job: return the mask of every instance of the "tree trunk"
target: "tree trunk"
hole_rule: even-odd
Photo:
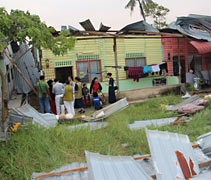
[[[144,11],[144,7],[143,7],[141,2],[139,1],[141,0],[137,0],[139,4],[141,14],[145,22],[146,20],[146,19]]]
[[[7,85],[7,73],[5,76],[1,70],[0,69],[1,73],[0,74],[2,82],[1,92],[2,100],[1,105],[2,103],[2,128],[3,132],[6,132],[7,123],[8,113],[8,92],[7,88],[8,90]]]

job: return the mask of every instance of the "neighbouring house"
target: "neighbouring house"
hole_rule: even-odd
[[[8,47],[6,50],[8,52],[9,56],[13,58],[17,58],[22,57],[16,63],[18,67],[30,84],[34,87],[39,79],[40,74],[37,67],[37,63],[35,63],[35,60],[31,51],[28,51],[25,55],[21,57],[21,55],[29,48],[27,44],[23,44],[19,47],[17,44],[12,42]],[[15,89],[18,94],[27,94],[32,91],[32,90],[23,78],[19,73],[16,68],[13,67],[12,64],[4,54],[0,54],[0,67],[4,74],[5,73],[9,70],[8,76],[7,76],[8,96],[11,100],[13,89],[14,91]],[[0,89],[0,100],[1,98],[1,87]],[[1,78],[0,80],[0,87],[1,85]],[[8,68],[11,67],[13,68]]]
[[[182,38],[164,38],[168,35],[163,35],[162,42],[164,50],[164,59],[168,64],[168,75],[173,76],[179,76],[179,58],[180,56],[181,72],[181,82],[185,83],[184,82],[188,81],[189,76],[188,75],[191,69],[195,74],[202,79],[202,83],[210,85],[211,83],[211,42],[211,30],[210,32],[211,24],[211,17],[209,16],[194,15],[190,15],[186,17],[181,17],[177,18],[177,21],[170,24],[168,29],[161,30],[162,32],[166,32],[174,34],[175,33],[180,33],[185,36]]]
[[[74,36],[77,40],[74,49],[70,51],[65,56],[55,56],[50,50],[42,49],[42,55],[41,64],[47,80],[56,78],[63,82],[66,82],[68,75],[73,77],[79,76],[83,82],[90,83],[94,77],[98,77],[103,86],[104,92],[108,92],[106,85],[108,80],[106,76],[107,71],[113,74],[114,79],[116,79],[115,71],[116,69],[115,60],[115,56],[113,48],[114,42],[112,36],[101,35],[94,35],[84,32],[78,31],[79,34]],[[146,77],[139,80],[139,82],[134,82],[133,79],[129,79],[125,67],[136,67],[161,63],[163,60],[162,40],[160,34],[149,35],[146,33],[128,33],[123,36],[127,38],[116,38],[117,46],[118,69],[120,90],[123,91],[153,86],[152,81],[155,75],[150,74]],[[167,84],[178,84],[178,78],[170,76],[167,79]],[[132,30],[138,30],[140,23],[144,27],[150,28],[149,25],[145,26],[146,23],[139,22],[139,24],[135,22]],[[83,27],[88,31],[88,26],[86,21]],[[125,27],[124,31],[129,30],[126,28],[131,28],[131,25]],[[144,31],[149,29],[140,29]],[[151,26],[151,31],[154,31]]]
[[[4,74],[9,70],[9,72],[7,78],[8,97],[10,97],[12,93],[14,86],[14,69],[9,67],[13,66],[12,65],[8,58],[4,55],[3,54],[2,52],[0,55],[0,67]],[[6,50],[11,57],[13,56],[13,53],[11,45],[10,44]],[[1,98],[1,77],[0,79],[0,100]]]

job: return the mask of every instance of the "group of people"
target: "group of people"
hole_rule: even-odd
[[[40,109],[41,113],[53,113],[58,115],[63,114],[70,114],[75,115],[75,109],[79,109],[78,113],[86,113],[84,108],[89,106],[94,105],[95,109],[97,110],[101,109],[106,102],[104,94],[102,92],[102,87],[97,77],[94,78],[91,83],[90,89],[89,90],[86,83],[82,84],[80,78],[76,77],[74,82],[70,75],[65,84],[61,83],[58,79],[52,80],[45,82],[45,77],[41,76],[39,81],[36,86],[37,91],[39,98]],[[107,73],[107,77],[110,79],[108,85],[109,89],[108,102],[111,104],[116,102],[114,80],[111,73]]]

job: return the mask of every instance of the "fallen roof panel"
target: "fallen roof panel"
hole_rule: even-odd
[[[190,178],[194,175],[200,174],[199,173],[199,169],[198,162],[197,162],[189,139],[187,135],[183,135],[179,134],[166,132],[150,130],[146,130],[147,137],[151,153],[155,168],[157,173],[156,174],[157,180],[177,180],[182,179],[182,180]]]
[[[71,126],[67,127],[69,130],[74,130],[78,128],[89,128],[91,130],[95,130],[99,129],[103,127],[105,127],[109,124],[106,122],[91,122],[89,123],[85,123]]]
[[[140,164],[134,160],[133,159],[132,157],[122,156],[109,156],[101,155],[97,153],[94,153],[86,152],[86,158],[88,166],[89,176],[90,180],[121,180],[148,180],[152,180],[152,178],[147,174],[146,173]]]
[[[56,115],[47,113],[45,114],[39,113],[38,111],[28,104],[26,104],[22,106],[17,108],[12,108],[11,111],[14,115],[15,114],[26,116],[33,119],[33,122],[35,122],[42,126],[47,128],[52,127],[56,127],[58,120],[57,122]]]
[[[87,31],[95,31],[95,29],[93,25],[90,20],[91,19],[88,19],[82,22],[80,22],[80,25]]]
[[[201,145],[199,146],[203,149],[202,150],[204,153],[205,154],[210,157],[211,157],[211,132],[208,133],[198,137],[197,140],[197,142]]]
[[[102,32],[107,32],[111,27],[106,26],[101,23],[100,26],[99,31]]]
[[[174,117],[170,118],[166,118],[160,119],[149,120],[135,121],[131,124],[128,125],[131,130],[144,128],[148,126],[159,126],[169,124],[172,122],[174,122],[177,118],[178,117]]]

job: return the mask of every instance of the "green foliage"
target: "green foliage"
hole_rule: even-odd
[[[153,26],[157,28],[158,29],[160,29],[168,26],[168,24],[166,22],[166,16],[170,10],[167,8],[163,7],[163,6],[153,2],[149,3],[148,2],[147,6],[144,6],[144,9],[146,17],[152,17],[154,21],[154,22]]]
[[[154,22],[153,25],[155,28],[160,29],[168,26],[168,24],[166,22],[166,16],[170,10],[167,8],[163,7],[163,6],[156,3],[151,0],[142,0],[144,1],[138,0],[129,0],[129,1],[125,7],[125,8],[129,8],[133,13],[135,6],[136,8],[137,2],[139,5],[141,14],[144,20],[146,21],[146,17],[150,17],[153,18]]]
[[[69,32],[65,31],[61,31],[58,36],[53,36],[55,29],[47,27],[47,25],[40,20],[39,16],[35,15],[31,15],[28,11],[26,12],[19,10],[11,10],[9,14],[4,8],[0,8],[0,52],[3,52],[4,48],[6,48],[11,40],[20,44],[25,43],[23,42],[28,42],[29,45],[33,45],[32,44],[38,48],[42,47],[48,49],[52,50],[52,52],[56,55],[62,55],[66,53],[68,49],[72,49],[74,46],[75,39],[71,37],[67,38],[65,36],[69,36]]]
[[[164,111],[162,104],[168,105],[173,104],[177,104],[183,100],[178,96],[171,95],[158,98],[151,99],[148,101],[135,105],[133,105],[122,111],[114,114],[107,119],[108,126],[98,130],[92,131],[87,128],[80,128],[71,132],[63,125],[59,125],[55,128],[47,129],[32,125],[25,127],[20,127],[17,133],[12,134],[10,141],[6,144],[4,143],[0,144],[0,179],[9,180],[14,180],[19,179],[24,180],[30,179],[33,172],[47,172],[66,164],[79,161],[80,162],[85,162],[85,158],[84,151],[98,152],[102,154],[117,155],[126,155],[145,154],[149,153],[148,145],[144,129],[136,130],[131,131],[128,127],[128,123],[137,120],[142,120],[149,119],[170,117],[176,115]],[[206,124],[211,122],[210,116],[211,110],[211,104],[209,103],[208,107],[203,111],[194,115],[192,120],[185,126],[165,126],[156,128],[160,130],[180,133],[189,135],[192,142],[200,135],[209,132],[211,128]],[[122,144],[128,144],[125,148]],[[150,129],[155,129],[155,127],[151,127]]]
[[[141,0],[143,1],[139,0],[129,0],[129,1],[125,7],[125,8],[129,8],[131,11],[132,12],[133,12],[135,7],[137,4],[138,3],[140,10],[141,16],[142,16],[144,20],[146,20],[145,16],[144,7],[147,6],[148,3],[152,3],[154,1],[150,0]]]

